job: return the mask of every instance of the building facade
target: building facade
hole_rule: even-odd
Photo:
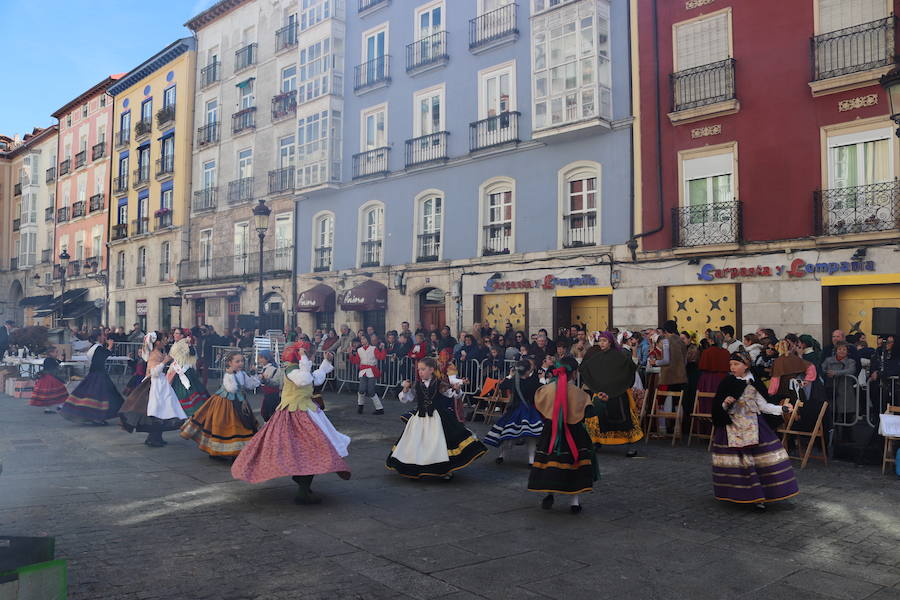
[[[59,131],[55,165],[48,165],[47,169],[56,168],[55,247],[51,255],[54,265],[60,266],[59,257],[65,249],[70,258],[65,274],[66,295],[61,302],[37,311],[38,316],[56,313],[71,326],[96,325],[106,321],[108,304],[107,222],[109,209],[109,188],[111,173],[112,102],[107,90],[122,75],[114,75],[106,78],[63,106],[52,115],[58,120]],[[57,268],[55,289],[63,286],[61,269]]]
[[[290,316],[286,311],[293,293],[294,167],[299,29],[299,2],[272,3],[254,0],[223,0],[185,24],[195,33],[198,47],[196,78],[192,197],[190,219],[189,254],[183,255],[178,274],[178,286],[184,295],[184,324],[210,323],[219,329],[238,327],[241,315],[258,315],[260,263],[263,271],[264,328],[284,328]],[[263,200],[271,212],[260,256],[259,239],[251,210]]]
[[[344,6],[339,2],[308,2],[319,10],[301,40],[297,124],[297,268],[300,293],[297,302],[301,326],[374,325],[377,331],[398,327],[403,320],[432,330],[448,324],[453,330],[466,329],[475,321],[523,329],[554,328],[577,320],[597,330],[611,321],[610,252],[629,238],[632,129],[629,53],[629,3],[625,0],[533,0],[517,3],[501,0],[470,2],[365,0]]]
[[[109,221],[110,293],[111,322],[130,328],[131,323],[140,322],[144,331],[169,328],[181,324],[181,303],[175,283],[177,267],[182,257],[187,255],[187,235],[190,204],[196,55],[194,38],[188,37],[174,42],[126,74],[108,89],[114,100],[114,134],[112,208]]]
[[[613,304],[623,307],[618,324],[651,325],[666,317],[677,318],[682,328],[701,331],[728,323],[745,332],[766,325],[779,331],[821,332],[826,339],[835,327],[871,334],[871,307],[900,305],[900,264],[896,246],[900,224],[900,146],[885,93],[877,81],[894,66],[897,3],[892,0],[804,0],[792,3],[708,1],[638,3],[635,44],[639,126],[637,213],[638,266],[626,254]]]

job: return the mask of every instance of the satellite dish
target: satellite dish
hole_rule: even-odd
[[[95,299],[93,303],[94,303],[95,307],[102,310],[105,304],[105,300],[101,298],[97,298],[99,299]]]

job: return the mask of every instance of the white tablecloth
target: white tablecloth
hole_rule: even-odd
[[[880,435],[885,436],[900,437],[900,415],[886,414],[882,414],[880,418],[879,433]]]

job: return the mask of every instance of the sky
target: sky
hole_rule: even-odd
[[[35,127],[46,127],[56,122],[50,114],[111,74],[126,73],[175,40],[192,35],[183,25],[189,18],[214,4],[215,0],[151,0],[147,2],[114,2],[110,0],[0,0],[0,23],[4,23],[2,39],[4,57],[0,62],[0,133],[11,136],[30,132]]]

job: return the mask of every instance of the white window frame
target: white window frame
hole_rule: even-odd
[[[280,69],[279,72],[280,81],[279,88],[281,94],[292,91],[296,91],[298,88],[298,73],[297,64],[290,64]],[[285,71],[293,68],[294,70],[293,76],[285,77]],[[285,84],[287,82],[292,83],[286,89]]]
[[[384,32],[384,56],[390,55],[389,34],[389,22],[384,22],[361,33],[361,64],[379,57],[376,56],[368,56],[368,50],[367,39],[377,34],[382,31]]]
[[[239,110],[245,110],[256,106],[255,89],[254,91],[255,83],[255,78],[251,78],[249,82],[244,86],[238,88],[239,90]],[[249,91],[249,94],[244,92]]]
[[[163,241],[160,246],[160,281],[164,282],[169,280],[171,275],[171,243],[168,241]],[[166,266],[163,272],[162,266]]]
[[[441,190],[433,188],[422,191],[414,197],[414,217],[415,219],[413,241],[412,262],[419,261],[419,235],[437,233],[439,237],[437,257],[439,261],[443,259],[443,252],[445,239],[444,232],[444,228],[446,221],[446,194]],[[433,200],[440,199],[440,222],[436,231],[425,231],[423,222],[424,216],[424,203],[429,200]]]
[[[511,210],[509,244],[509,254],[515,253],[516,220],[516,179],[509,177],[493,177],[479,185],[479,207],[478,256],[484,256],[486,241],[484,234],[484,228],[492,224],[489,219],[489,198],[491,194],[511,191]]]
[[[602,164],[592,161],[575,161],[564,166],[558,172],[558,185],[557,189],[558,201],[558,217],[557,248],[561,249],[565,248],[566,221],[564,217],[569,214],[568,204],[569,198],[569,185],[571,181],[595,177],[597,182],[596,187],[595,212],[595,245],[602,245],[602,212],[603,204],[602,183]]]
[[[364,261],[362,242],[373,241],[380,238],[381,244],[379,265],[385,265],[386,235],[385,229],[386,219],[386,211],[385,204],[380,201],[369,201],[361,206],[358,212],[357,251],[357,256],[356,265],[358,269]],[[365,220],[370,209],[381,209],[380,236],[377,238],[368,238],[366,235],[367,224]]]
[[[477,5],[477,16],[481,16],[510,4],[514,2],[514,0],[497,0],[499,3],[499,7],[495,8],[490,11],[486,10],[485,6],[486,0],[478,0]]]
[[[219,105],[218,98],[213,98],[206,101],[204,105],[206,117],[205,124],[210,125],[219,122]]]
[[[198,235],[198,244],[199,254],[198,269],[201,279],[207,279],[211,277],[212,273],[212,266],[213,248],[212,244],[213,228],[208,228],[200,231]]]
[[[446,31],[446,6],[444,0],[433,0],[433,1],[422,5],[415,8],[414,15],[413,29],[414,35],[414,41],[419,41],[442,31]],[[423,35],[420,29],[420,18],[423,13],[430,13],[436,8],[441,8],[441,25],[440,29],[430,31],[430,33]]]
[[[884,140],[888,141],[889,155],[888,159],[891,172],[886,181],[892,181],[897,174],[895,167],[895,154],[894,127],[888,126],[843,134],[837,133],[827,135],[826,142],[827,177],[827,189],[832,189],[838,187],[835,182],[835,175],[836,169],[833,157],[833,148],[842,146],[860,144],[868,142]]]
[[[444,82],[437,85],[414,92],[413,97],[413,138],[421,137],[425,135],[429,135],[443,131],[447,131],[446,110],[446,88]],[[440,103],[439,117],[440,123],[438,129],[424,134],[422,125],[421,114],[419,110],[420,101],[425,97],[430,98],[438,94]]]
[[[510,91],[508,103],[509,107],[507,112],[513,112],[517,110],[517,106],[516,97],[517,93],[516,86],[516,60],[510,61],[489,67],[478,72],[478,110],[479,120],[488,119],[486,97],[487,80],[492,77],[496,76],[500,76],[505,73],[509,76],[509,83]]]
[[[217,182],[217,164],[215,159],[203,162],[201,166],[202,180],[203,187],[200,189],[210,189],[215,187]],[[208,179],[206,174],[211,172],[212,174]]]
[[[854,25],[849,25],[841,28],[825,30],[823,23],[821,0],[812,0],[813,4],[814,24],[814,34],[819,35],[836,31],[846,27],[851,27]],[[866,23],[885,18],[893,14],[893,4],[892,0],[880,0],[884,7],[884,11],[882,16],[871,19],[867,17],[858,24]],[[840,0],[844,2],[847,0]]]
[[[247,273],[250,258],[249,255],[252,251],[250,247],[251,243],[251,225],[249,221],[242,221],[233,223],[232,230],[232,240],[234,247],[233,261],[234,275]],[[238,245],[237,241],[239,233],[239,228],[244,230],[244,238],[242,243],[243,247],[242,252],[238,252]]]
[[[329,272],[334,269],[334,253],[335,249],[334,245],[335,227],[336,219],[335,214],[331,211],[319,211],[313,216],[312,223],[312,234],[311,238],[312,246],[311,261],[310,270],[314,272],[317,267],[316,251],[321,248],[330,248],[331,252],[328,268]],[[325,234],[328,239],[324,241],[321,240],[320,223],[327,220],[331,223],[329,229]]]
[[[388,108],[388,103],[384,103],[369,107],[360,111],[360,152],[364,152],[382,147],[388,146],[388,117],[389,113]],[[368,135],[367,126],[368,117],[372,117],[383,112],[384,128],[384,143],[380,145],[377,144],[368,148],[367,139]]]
[[[293,212],[282,212],[274,215],[272,233],[275,239],[274,265],[276,270],[290,270],[292,265],[294,237],[293,232]],[[282,223],[287,222],[286,228],[288,235],[286,239],[279,236],[279,223],[284,224]]]
[[[248,178],[253,177],[253,167],[254,157],[253,148],[244,148],[238,150],[236,154],[236,162],[238,179]],[[249,169],[249,174],[241,172],[245,169]],[[245,158],[241,155],[245,153],[250,153]]]

